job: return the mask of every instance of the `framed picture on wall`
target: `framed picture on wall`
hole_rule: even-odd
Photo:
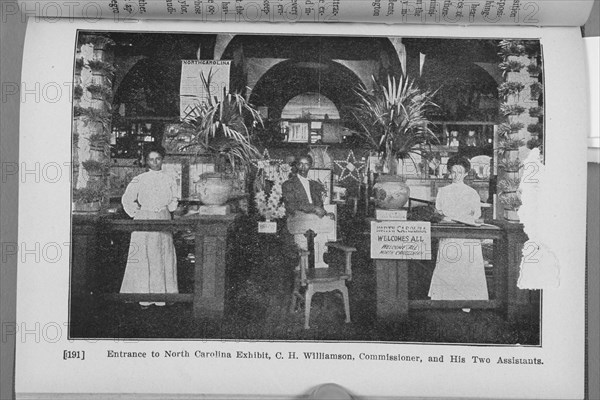
[[[180,199],[183,197],[182,183],[183,181],[183,170],[181,162],[164,162],[162,166],[162,170],[166,173],[174,178],[176,182],[177,186],[177,193]]]
[[[175,154],[180,153],[193,153],[195,150],[186,148],[192,143],[192,138],[190,134],[185,132],[185,131],[182,127],[181,123],[169,123],[164,126],[162,146],[166,149],[167,153],[171,153]]]

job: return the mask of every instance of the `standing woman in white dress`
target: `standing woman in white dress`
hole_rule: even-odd
[[[178,293],[176,262],[176,255],[171,232],[141,231],[133,231],[131,237],[128,259],[120,293]],[[171,211],[175,211],[178,205],[177,187],[174,179],[162,171],[162,167],[165,151],[161,146],[154,146],[144,152],[144,159],[149,170],[135,177],[127,187],[122,198],[122,204],[126,213],[134,219],[145,220],[171,220]],[[166,302],[139,302],[143,308],[153,304],[157,306],[164,306]]]
[[[429,296],[432,300],[489,300],[482,253],[481,241],[477,239],[462,239],[448,238],[439,240],[439,245],[435,267],[430,285]],[[481,217],[480,196],[476,191],[463,182],[470,169],[470,161],[464,157],[452,157],[448,162],[447,167],[452,180],[451,184],[439,189],[436,200],[436,207],[439,212],[444,215],[444,220],[462,221],[468,223],[474,223]]]

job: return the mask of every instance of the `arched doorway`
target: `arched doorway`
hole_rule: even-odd
[[[332,102],[338,111],[339,119],[344,120],[349,117],[346,105],[353,103],[355,96],[354,90],[361,82],[357,75],[342,65],[334,62],[320,63],[297,61],[290,60],[279,63],[266,72],[254,87],[250,101],[257,106],[268,107],[269,119],[280,119],[285,105],[292,99],[300,95],[310,93],[316,94],[313,98],[317,103],[320,95]],[[301,118],[300,114],[295,118]]]
[[[308,92],[297,95],[289,101],[283,108],[281,115],[281,119],[293,119],[303,115],[308,115],[312,118],[338,120],[340,119],[339,111],[335,104],[328,98],[320,93]]]
[[[316,127],[316,131],[312,129],[310,135],[317,135],[311,139],[307,138],[307,143],[312,143],[320,139],[320,124],[326,120],[340,127],[353,125],[353,117],[349,107],[356,102],[356,95],[355,90],[362,82],[355,73],[339,63],[333,62],[322,63],[289,60],[277,64],[266,72],[256,84],[250,98],[251,103],[263,110],[267,120],[267,128],[263,135],[263,139],[274,144],[284,138],[279,136],[283,134],[281,125],[291,121],[310,120],[318,124],[310,124]]]
[[[436,91],[434,101],[439,107],[439,118],[450,121],[497,121],[499,108],[498,95],[498,83],[484,68],[468,60],[450,60],[446,58],[427,57],[423,66],[421,81],[428,89]]]
[[[222,59],[233,60],[231,72],[231,82],[233,90],[244,91],[253,105],[261,109],[266,121],[268,135],[277,136],[284,106],[294,97],[304,95],[306,99],[310,98],[310,93],[315,93],[322,98],[330,100],[340,117],[335,119],[329,112],[327,117],[338,121],[341,125],[353,129],[354,120],[348,108],[356,102],[355,90],[360,84],[371,87],[372,77],[380,78],[392,74],[400,75],[403,69],[397,49],[388,38],[380,37],[273,36],[261,36],[239,35],[228,39],[228,44],[222,52]],[[318,110],[313,110],[312,114],[319,114]],[[304,116],[299,112],[296,119]],[[319,97],[313,97],[318,102]],[[284,119],[290,119],[288,114]]]

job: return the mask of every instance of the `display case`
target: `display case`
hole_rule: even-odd
[[[280,133],[284,143],[318,144],[319,143],[330,144],[343,143],[345,137],[352,134],[350,130],[341,125],[340,120],[324,119],[287,119],[279,121]]]
[[[138,117],[134,118],[120,118],[113,121],[111,139],[111,158],[126,159],[141,159],[145,147],[149,144],[162,143],[163,139],[165,126],[178,121],[175,119],[171,119],[152,117]]]

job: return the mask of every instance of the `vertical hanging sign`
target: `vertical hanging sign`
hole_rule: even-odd
[[[222,100],[224,93],[228,93],[230,80],[230,67],[231,61],[227,60],[182,60],[182,69],[180,85],[180,115],[181,119],[185,119],[194,116],[194,109],[198,107],[207,100],[209,94],[214,99]],[[210,83],[208,92],[203,79],[203,78]]]

